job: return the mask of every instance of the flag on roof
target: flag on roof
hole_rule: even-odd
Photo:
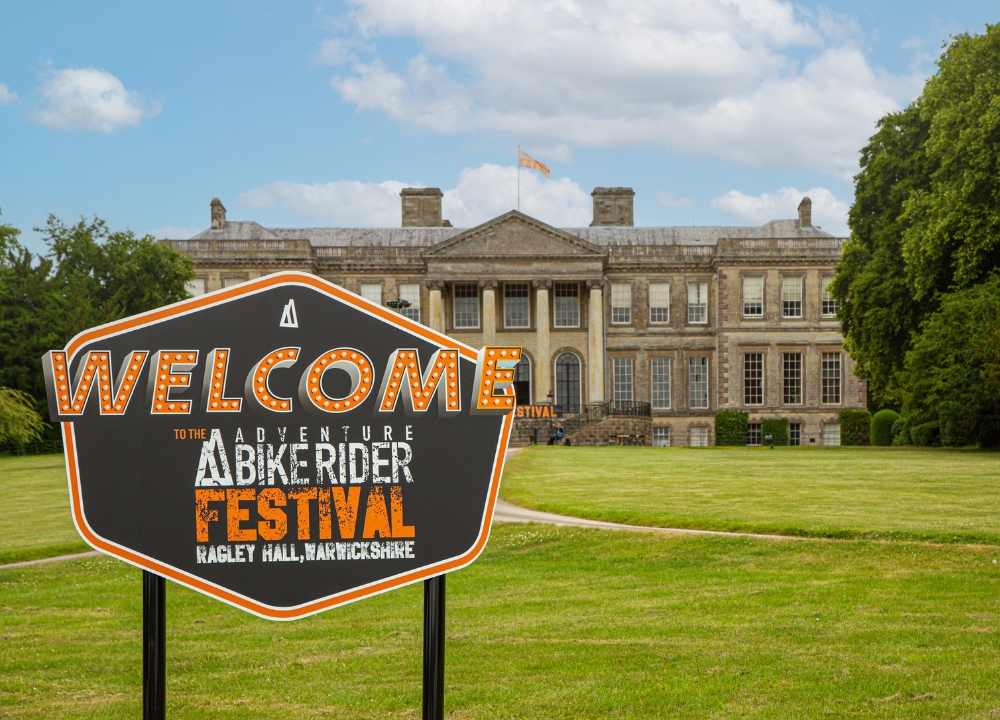
[[[546,165],[532,158],[521,150],[519,150],[519,167],[539,170],[545,177],[550,178],[550,170]]]

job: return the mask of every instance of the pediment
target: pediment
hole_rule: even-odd
[[[457,235],[424,251],[423,256],[429,258],[500,258],[523,257],[559,257],[598,258],[606,255],[603,249],[562,230],[555,228],[516,211],[513,211]]]

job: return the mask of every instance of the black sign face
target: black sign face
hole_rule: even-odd
[[[44,356],[51,420],[62,421],[74,522],[92,547],[259,615],[275,619],[293,619],[464,566],[480,554],[488,536],[514,410],[513,367],[520,359],[520,348],[500,347],[476,351],[309,274],[279,273],[82,333],[64,349]]]

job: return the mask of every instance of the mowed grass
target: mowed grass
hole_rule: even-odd
[[[865,541],[787,540],[679,536],[498,524],[485,554],[472,566],[448,576],[446,710],[454,718],[815,718],[824,717],[927,718],[986,718],[999,713],[1000,548]],[[178,718],[419,718],[421,666],[421,587],[410,587],[296,622],[276,623],[259,619],[168,583],[167,715]],[[0,716],[15,718],[136,718],[141,714],[141,573],[115,560],[90,558],[0,572]]]
[[[533,446],[524,450],[506,466],[500,495],[515,504],[550,512],[637,525],[755,532],[820,537],[900,539],[1000,544],[1000,454],[980,451],[912,448],[662,448]]]
[[[63,455],[0,456],[0,496],[2,503],[0,514],[0,564],[47,557],[89,550],[75,529],[70,515],[68,489]]]
[[[1000,716],[1000,546],[910,541],[697,537],[497,523],[483,557],[448,578],[446,709],[453,718],[983,718]],[[930,522],[947,522],[969,534],[987,536],[988,514],[976,509],[984,490],[995,493],[997,455],[937,452],[898,453],[911,475],[910,486],[884,468],[866,482],[858,473],[878,466],[878,451],[755,451],[535,448],[510,463],[504,495],[533,483],[545,490],[564,482],[607,494],[620,485],[653,486],[700,523],[723,524],[711,511],[762,530],[781,527],[887,537],[936,536],[942,529],[923,530]],[[168,582],[168,717],[186,718],[420,717],[422,591],[419,584],[288,624],[265,621]],[[109,558],[86,558],[0,571],[0,718],[132,718],[141,716],[141,572]],[[53,548],[73,536],[61,458],[38,457],[0,460],[6,512],[0,515],[1,548]],[[798,508],[769,500],[764,485],[776,501],[794,477],[808,473],[837,482],[818,483]],[[687,468],[690,489],[658,483],[664,466]],[[781,478],[752,485],[764,462]],[[635,491],[619,496],[620,505],[644,497]],[[837,511],[852,519],[851,524],[828,521]]]

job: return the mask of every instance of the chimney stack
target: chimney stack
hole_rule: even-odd
[[[801,228],[811,227],[811,201],[809,197],[804,197],[801,201],[798,207],[799,224]]]
[[[226,220],[226,209],[218,198],[213,198],[210,204],[211,210],[211,229],[221,229],[225,226]]]
[[[451,222],[442,219],[442,200],[443,194],[439,188],[404,188],[400,193],[402,200],[402,227],[451,227]]]
[[[590,226],[633,226],[633,200],[635,193],[631,188],[620,187],[616,188],[606,188],[598,187],[592,192],[593,202],[593,220]]]

